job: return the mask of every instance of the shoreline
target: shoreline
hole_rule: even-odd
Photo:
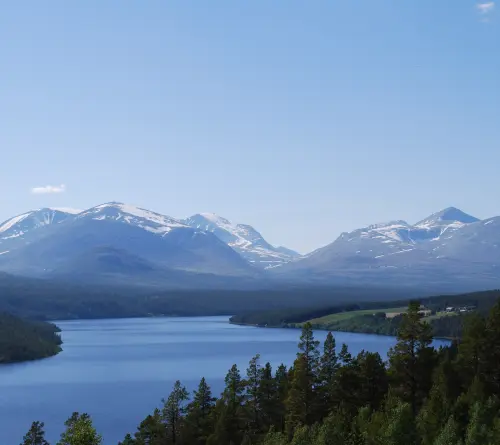
[[[360,334],[381,336],[386,337],[396,337],[396,335],[378,333],[363,331],[334,330],[325,328],[321,328],[313,326],[313,330],[332,332]],[[244,323],[240,323],[229,321],[230,324],[242,326],[262,328],[279,329],[290,329],[301,330],[301,327],[294,327],[286,325],[284,326],[278,326],[274,325],[270,326],[266,325],[266,326],[256,324]],[[438,340],[453,341],[458,340],[458,338],[452,337],[435,336],[433,339]]]

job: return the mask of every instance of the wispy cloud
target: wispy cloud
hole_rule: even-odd
[[[487,15],[491,13],[495,8],[495,3],[494,1],[490,1],[488,2],[481,2],[476,5],[477,8],[481,15]]]
[[[66,186],[63,184],[57,186],[51,185],[34,187],[31,189],[31,193],[34,194],[51,194],[62,193],[66,191]]]

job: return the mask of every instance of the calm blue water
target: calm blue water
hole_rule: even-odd
[[[56,322],[62,330],[64,351],[55,357],[35,362],[0,366],[0,445],[18,445],[33,420],[45,421],[48,440],[55,443],[64,428],[63,424],[73,411],[86,412],[91,415],[97,428],[103,435],[105,445],[115,445],[129,432],[133,432],[140,421],[167,397],[175,380],[180,379],[190,390],[196,386],[203,375],[208,381],[217,395],[222,390],[225,373],[236,362],[243,374],[251,357],[260,352],[263,363],[269,361],[276,366],[282,363],[291,364],[295,357],[300,332],[296,330],[255,328],[230,325],[227,317],[200,317],[196,318],[158,318],[71,321]],[[384,357],[396,339],[389,337],[359,334],[336,333],[337,345],[346,342],[353,354],[363,349],[380,353]],[[323,341],[327,332],[317,332],[316,337]]]

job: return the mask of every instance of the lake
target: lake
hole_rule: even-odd
[[[269,360],[275,367],[283,362],[289,366],[295,358],[300,331],[288,329],[270,329],[230,325],[227,317],[185,317],[179,318],[157,318],[67,321],[55,322],[62,329],[63,351],[57,356],[39,361],[0,366],[0,445],[18,445],[33,420],[45,421],[48,442],[55,443],[64,428],[64,422],[73,411],[86,412],[91,415],[98,430],[103,436],[105,445],[115,445],[129,432],[133,433],[140,421],[167,397],[175,380],[179,379],[191,390],[196,387],[201,377],[206,377],[216,396],[222,391],[224,375],[235,362],[244,375],[249,360],[257,353],[261,354],[262,364]],[[346,342],[354,355],[363,349],[380,353],[384,358],[395,341],[393,337],[346,333],[336,333],[337,347]],[[317,339],[323,341],[327,333],[319,330],[316,334]]]

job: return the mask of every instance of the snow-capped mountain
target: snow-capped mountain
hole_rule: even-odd
[[[334,242],[307,255],[303,258],[276,269],[279,274],[298,274],[324,279],[343,279],[348,277],[355,281],[365,280],[384,283],[391,281],[410,284],[463,282],[468,281],[469,288],[494,287],[500,286],[500,217],[482,221],[455,208],[451,207],[435,213],[413,225],[401,220],[374,225],[341,234]]]
[[[188,226],[180,221],[168,216],[164,215],[141,208],[135,206],[117,202],[109,202],[111,203],[102,204],[77,214],[76,219],[88,219],[102,221],[114,221],[127,224],[138,227],[153,233],[160,235],[165,235],[175,228],[187,228]]]
[[[235,224],[227,219],[212,213],[200,213],[183,220],[184,223],[194,228],[212,233],[229,246],[242,255],[245,259],[254,264],[265,269],[274,267],[290,261],[294,258],[301,256],[297,252],[281,247],[275,247],[269,244],[258,231],[249,225],[243,224]]]
[[[111,202],[83,210],[46,208],[23,213],[0,224],[0,271],[23,275],[106,283],[136,283],[188,287],[216,286],[222,289],[229,280],[233,283],[271,283],[275,280],[291,283],[341,283],[359,285],[387,284],[421,286],[427,284],[435,289],[475,289],[500,287],[500,217],[481,220],[452,207],[433,214],[414,224],[399,220],[376,224],[341,234],[334,242],[303,257],[287,248],[271,246],[252,226],[233,223],[227,219],[210,213],[201,213],[182,220],[127,204]]]
[[[0,238],[5,239],[12,238],[24,235],[24,233],[33,229],[52,224],[58,223],[73,215],[80,213],[80,210],[73,209],[53,208],[44,208],[31,211],[11,218],[4,222],[0,226]]]
[[[5,252],[13,246],[24,244],[34,230],[46,227],[51,225],[58,224],[69,218],[73,218],[76,214],[80,213],[80,210],[65,208],[42,208],[25,213],[11,218],[0,224],[0,252]]]
[[[440,240],[449,238],[455,231],[480,220],[455,208],[451,207],[434,214],[413,225],[402,220],[398,220],[376,224],[349,232],[343,233],[331,244],[312,253],[306,257],[310,258],[328,251],[328,256],[340,258],[365,258],[378,259],[388,256],[416,250],[431,251]]]
[[[190,227],[171,217],[137,207],[121,203],[111,202],[80,212],[62,214],[58,212],[48,213],[45,220],[39,214],[35,220],[45,223],[26,225],[27,216],[15,218],[3,224],[4,233],[23,234],[23,238],[8,246],[0,257],[0,270],[19,274],[23,273],[37,276],[58,275],[63,270],[69,274],[68,265],[72,265],[74,271],[80,274],[79,265],[90,269],[91,257],[102,262],[102,247],[113,250],[112,258],[124,265],[134,258],[134,264],[150,264],[158,269],[227,276],[246,276],[255,274],[256,270],[236,252],[218,238],[214,234]]]

